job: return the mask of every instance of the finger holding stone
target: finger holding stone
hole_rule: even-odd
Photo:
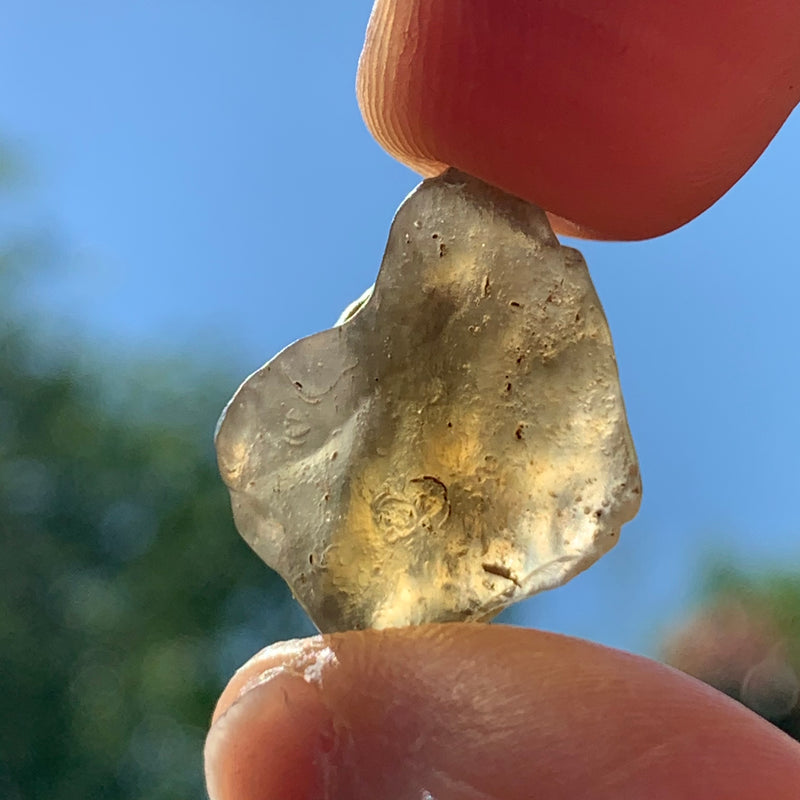
[[[711,0],[646,3],[629,0],[569,2],[518,0],[376,0],[370,22],[358,74],[358,95],[364,119],[375,137],[391,154],[427,177],[451,165],[548,210],[555,231],[592,238],[639,239],[660,235],[691,220],[722,196],[757,159],[800,98],[800,5],[794,0],[730,0],[723,8]]]
[[[727,797],[739,800],[790,800],[800,784],[800,745],[737,704],[703,684],[652,661],[563,636],[502,626],[432,625],[413,628],[338,634],[269,647],[241,669],[221,698],[206,748],[208,784],[213,800],[264,798],[427,798],[467,800],[547,798]]]

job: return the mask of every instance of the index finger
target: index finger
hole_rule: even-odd
[[[376,0],[357,77],[359,100],[368,128],[389,152],[427,177],[450,165],[536,204],[552,214],[556,230],[595,238],[640,239],[662,234],[694,218],[727,191],[755,161],[800,99],[800,4],[794,0],[731,0],[721,5],[713,0],[672,0],[664,3],[626,0]]]

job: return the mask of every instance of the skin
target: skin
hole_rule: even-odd
[[[660,235],[692,220],[728,190],[756,160],[800,99],[800,6],[795,0],[726,0],[663,0],[376,0],[356,81],[360,105],[369,130],[392,155],[428,177],[449,164],[548,210],[555,230],[593,238],[640,239]]]
[[[339,634],[277,645],[260,652],[235,675],[219,701],[206,745],[206,778],[212,800],[489,800],[696,800],[796,800],[800,795],[800,746],[757,716],[705,685],[653,661],[554,634],[497,626],[455,624]],[[687,222],[719,198],[753,163],[800,98],[800,4],[795,0],[728,0],[722,13],[712,0],[673,0],[661,4],[629,0],[377,0],[359,68],[358,95],[368,126],[388,151],[427,176],[453,165],[546,208],[558,231],[600,238],[635,239],[658,235]]]
[[[262,651],[236,674],[219,701],[206,748],[208,784],[213,800],[320,800],[426,800],[425,790],[436,800],[692,800],[707,797],[717,800],[797,800],[800,783],[800,745],[740,705],[686,675],[646,659],[564,636],[503,626],[448,624],[394,630],[354,632],[282,644]]]

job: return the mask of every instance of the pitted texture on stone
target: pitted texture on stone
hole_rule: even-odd
[[[343,324],[290,345],[242,385],[223,414],[216,436],[220,469],[230,489],[237,527],[256,552],[284,577],[321,631],[395,626],[433,621],[486,619],[517,600],[563,583],[592,563],[616,542],[621,525],[636,515],[641,495],[640,477],[626,418],[608,326],[581,254],[558,244],[542,211],[453,170],[418,187],[398,210],[373,294]]]

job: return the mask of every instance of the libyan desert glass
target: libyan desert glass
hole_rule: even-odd
[[[335,327],[292,344],[244,382],[224,412],[216,437],[221,472],[230,490],[237,528],[255,551],[283,576],[322,632],[437,621],[487,619],[511,603],[565,582],[615,545],[621,526],[636,514],[641,494],[639,471],[626,419],[609,329],[583,259],[576,250],[560,246],[541,210],[454,170],[422,183],[398,209],[375,288]]]

